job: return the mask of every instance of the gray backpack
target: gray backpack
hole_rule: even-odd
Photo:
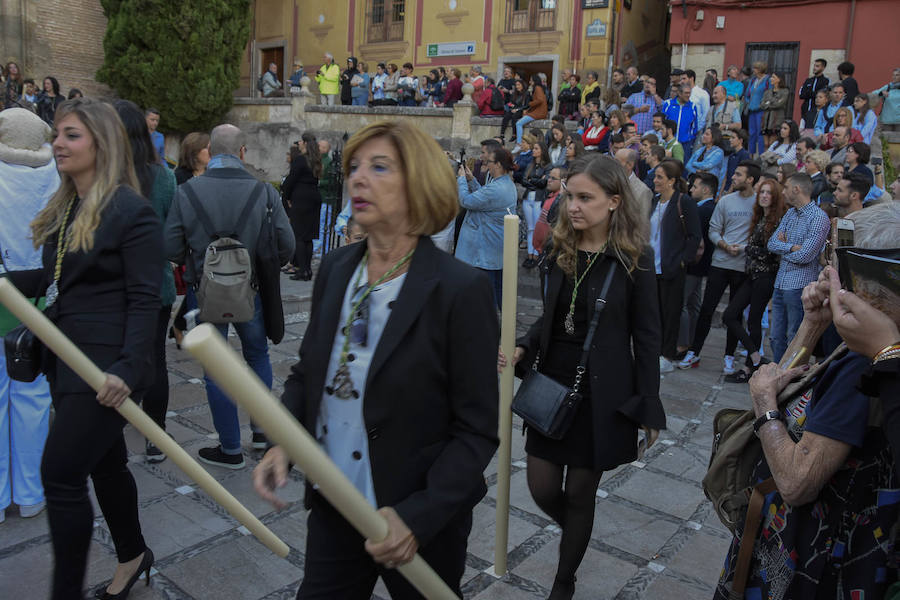
[[[211,220],[190,185],[185,185],[184,189],[198,220],[211,241],[205,249],[202,273],[195,280],[199,311],[198,320],[217,324],[249,322],[254,316],[257,291],[253,281],[253,267],[250,251],[239,239],[235,231],[216,231]],[[255,186],[234,227],[246,222],[265,185],[260,182]],[[195,261],[191,260],[192,268]]]

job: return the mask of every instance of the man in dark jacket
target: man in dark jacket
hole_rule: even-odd
[[[708,274],[711,265],[712,255],[715,248],[709,237],[709,224],[716,205],[715,197],[717,193],[719,184],[717,177],[711,173],[699,172],[695,177],[690,189],[691,196],[697,203],[697,211],[704,244],[704,252],[702,258],[695,263],[687,266],[686,271],[684,293],[684,302],[681,314],[677,348],[679,356],[688,350],[694,333],[701,306],[703,286],[703,281]]]
[[[291,226],[276,190],[270,184],[263,184],[262,194],[256,195],[258,181],[244,168],[245,136],[236,126],[225,124],[213,129],[210,136],[210,160],[205,174],[190,180],[178,188],[166,223],[164,235],[166,254],[169,260],[178,264],[187,264],[186,281],[196,286],[202,273],[205,251],[213,238],[201,224],[192,200],[206,211],[215,232],[233,232],[250,253],[251,264],[255,264],[259,235],[267,210],[267,204],[272,206],[280,264],[287,264],[294,252],[295,242]],[[219,435],[219,445],[199,450],[199,459],[206,463],[231,469],[243,468],[244,462],[241,452],[240,426],[236,407],[209,377],[205,377],[207,394],[214,425]],[[271,388],[272,374],[261,301],[258,294],[255,300],[256,310],[251,321],[232,324],[241,342],[242,354],[249,365],[265,384]],[[266,448],[265,436],[251,425],[253,448]],[[252,201],[256,204],[242,221],[241,216],[247,203]],[[228,323],[215,324],[222,335],[227,337]]]
[[[799,91],[799,96],[803,101],[801,108],[801,116],[807,124],[815,122],[810,114],[815,108],[814,100],[818,91],[822,89],[827,89],[830,84],[829,80],[823,73],[827,65],[827,61],[822,58],[817,58],[813,64],[813,76],[806,79]]]

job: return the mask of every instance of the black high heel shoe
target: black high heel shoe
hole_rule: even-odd
[[[116,594],[112,594],[103,589],[97,591],[94,597],[100,600],[123,600],[128,597],[131,589],[142,573],[146,573],[146,586],[150,586],[150,574],[151,568],[154,562],[154,555],[150,549],[146,548],[141,562],[138,568],[127,583],[123,590]]]
[[[568,580],[555,579],[548,600],[570,600],[574,595],[576,579],[574,576],[572,580]]]

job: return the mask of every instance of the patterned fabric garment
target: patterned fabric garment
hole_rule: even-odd
[[[750,236],[748,243],[745,249],[746,259],[746,264],[745,271],[753,281],[761,275],[766,274],[777,273],[779,267],[780,259],[779,255],[769,252],[766,246],[768,237],[765,230],[765,219],[760,219]]]
[[[891,528],[897,520],[900,492],[890,449],[880,427],[867,426],[869,400],[854,389],[869,360],[851,353],[832,365],[815,390],[789,403],[784,412],[789,434],[797,442],[808,428],[812,432],[814,416],[818,410],[828,414],[828,421],[816,417],[816,429],[838,428],[857,429],[862,438],[852,449],[844,463],[824,486],[816,500],[800,507],[787,504],[777,490],[766,496],[744,597],[748,600],[801,600],[823,598],[846,600],[880,600],[888,586],[897,579],[897,572],[890,561],[895,557],[890,541]],[[713,599],[728,600],[742,531],[737,531],[728,553]],[[769,468],[763,457],[755,469],[753,481],[760,482],[771,476]]]

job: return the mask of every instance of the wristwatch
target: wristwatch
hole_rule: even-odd
[[[762,426],[771,421],[777,420],[782,421],[784,420],[779,410],[770,410],[765,413],[756,419],[753,425],[753,431],[759,438],[759,433]]]

